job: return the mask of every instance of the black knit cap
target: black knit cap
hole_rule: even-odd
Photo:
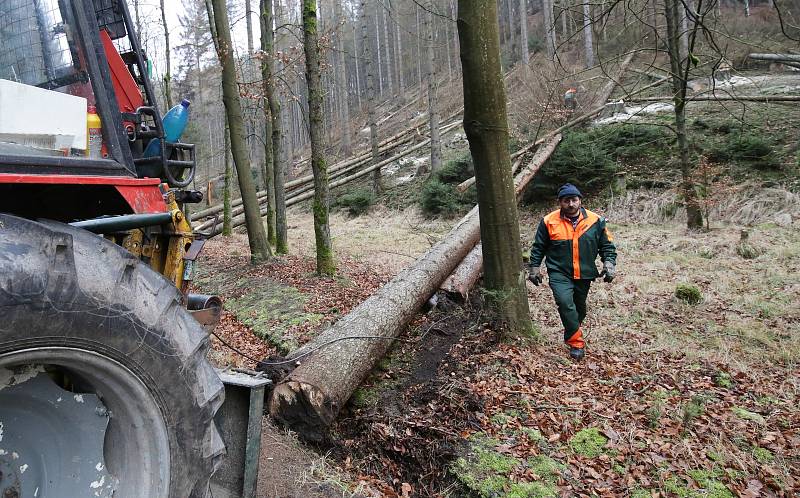
[[[582,198],[581,192],[573,184],[567,183],[560,187],[558,193],[558,199],[575,196]]]

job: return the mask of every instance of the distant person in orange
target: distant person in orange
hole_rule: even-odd
[[[575,111],[577,107],[577,102],[576,98],[577,90],[575,87],[571,87],[564,93],[564,108],[568,110],[571,113]]]
[[[584,356],[585,343],[581,327],[587,313],[586,301],[591,283],[602,275],[605,282],[611,282],[616,274],[616,250],[612,236],[606,225],[606,219],[581,206],[582,194],[574,185],[567,183],[558,190],[558,209],[546,215],[539,224],[530,253],[530,263],[528,279],[537,286],[544,282],[540,264],[545,261],[551,289],[553,293],[564,329],[564,341],[570,349],[570,357],[579,362]],[[603,265],[603,271],[598,273],[596,261],[599,254]]]

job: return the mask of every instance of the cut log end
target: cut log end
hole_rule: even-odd
[[[283,425],[295,431],[306,441],[317,442],[323,441],[326,437],[328,429],[339,410],[319,388],[307,383],[296,381],[286,381],[275,386],[269,401],[269,411],[271,416]]]

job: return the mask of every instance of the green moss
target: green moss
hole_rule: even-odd
[[[523,494],[531,490],[525,484],[513,483],[510,480],[511,473],[522,464],[520,460],[497,452],[494,448],[501,442],[482,433],[477,433],[470,438],[470,446],[467,456],[458,458],[450,467],[450,472],[467,488],[479,496],[487,498],[499,496],[538,497],[553,496],[546,494]]]
[[[498,425],[503,425],[507,424],[510,420],[511,418],[506,414],[501,412],[492,416],[490,420],[493,424]]]
[[[724,455],[714,450],[710,449],[706,451],[706,456],[713,461],[719,463],[724,463],[725,459]]]
[[[636,488],[631,491],[630,498],[652,498],[652,495],[650,491],[640,488]]]
[[[379,398],[377,390],[360,387],[355,391],[351,397],[350,402],[352,405],[358,408],[367,408],[375,406]]]
[[[527,467],[531,469],[540,479],[551,484],[556,482],[560,473],[566,470],[566,467],[545,455],[539,455],[532,458],[527,461]]]
[[[674,295],[678,299],[692,305],[699,304],[703,298],[702,294],[698,287],[691,284],[681,283],[676,286]]]
[[[689,481],[685,478],[674,476],[666,480],[664,484],[664,490],[681,498],[735,498],[734,494],[718,479],[725,474],[718,470],[711,471],[705,470],[691,470],[686,473],[692,479],[699,489],[690,486]]]
[[[597,457],[602,453],[604,448],[608,441],[606,437],[602,435],[597,428],[588,428],[580,431],[573,436],[569,441],[569,445],[573,452],[580,455],[591,458]]]
[[[727,389],[731,389],[734,384],[732,377],[728,373],[720,371],[714,377],[714,383],[719,387]]]
[[[526,427],[521,428],[521,432],[527,436],[530,441],[536,443],[540,443],[546,441],[546,440],[542,434],[538,429],[534,429]]]
[[[555,485],[538,482],[526,482],[522,483],[512,483],[507,494],[501,495],[509,498],[554,498],[558,496],[558,491]]]
[[[227,299],[224,304],[226,310],[234,314],[239,321],[250,327],[257,336],[271,343],[284,355],[298,346],[295,339],[287,334],[291,327],[307,323],[315,325],[321,322],[323,316],[319,314],[307,313],[304,308],[307,297],[295,288],[272,282],[264,282],[262,278],[257,282],[253,279],[245,278],[239,280],[235,286],[248,290],[239,297]],[[221,286],[227,288],[233,288],[230,284]]]
[[[701,496],[706,496],[709,498],[734,498],[733,494],[724,484],[717,480],[719,476],[719,472],[712,472],[704,470],[693,470],[688,472],[689,476],[706,492]]]
[[[510,473],[520,462],[518,459],[501,454],[493,450],[481,449],[476,449],[478,459],[477,463],[479,470],[504,474]]]
[[[763,416],[757,413],[751,412],[743,408],[739,407],[732,407],[731,410],[735,415],[741,419],[755,422],[762,425],[766,423],[766,421]]]

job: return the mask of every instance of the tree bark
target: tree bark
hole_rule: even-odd
[[[441,141],[439,131],[439,116],[437,108],[437,78],[435,52],[433,44],[433,38],[434,30],[432,9],[433,11],[433,4],[431,1],[428,5],[428,11],[426,17],[426,41],[427,59],[428,106],[429,124],[431,139],[431,174],[439,170],[442,164],[442,156]]]
[[[520,33],[521,61],[527,68],[530,58],[528,43],[528,35],[527,24],[528,20],[527,9],[527,0],[519,0]]]
[[[543,16],[545,41],[548,58],[552,60],[555,55],[555,45],[552,34],[554,27],[552,16],[553,16],[553,12],[550,8],[550,0],[542,0]]]
[[[230,236],[232,232],[231,194],[231,190],[232,174],[229,156],[230,143],[228,126],[226,125],[224,129],[224,144],[223,148],[224,160],[224,181],[223,204],[223,223],[222,236]]]
[[[688,15],[685,7],[684,7],[682,3],[679,7],[681,27],[681,34],[680,38],[682,51],[681,54],[681,58],[687,57],[689,52],[689,32]]]
[[[480,228],[485,266],[484,285],[487,290],[487,297],[495,319],[507,336],[534,336],[535,332],[530,318],[522,264],[518,217],[508,147],[508,126],[506,114],[506,98],[501,68],[496,4],[494,0],[459,0],[458,25],[461,53],[464,99],[464,126],[475,168],[476,184],[480,209]]]
[[[362,30],[362,42],[364,53],[364,59],[366,75],[366,82],[368,114],[368,124],[370,131],[371,158],[372,164],[378,163],[379,149],[379,143],[377,125],[376,102],[376,95],[374,83],[374,64],[368,36],[367,9],[367,1],[361,0]],[[373,174],[373,192],[376,194],[382,190],[380,169],[376,169]]]
[[[382,61],[380,37],[380,32],[379,9],[377,5],[375,5],[375,52],[377,61],[376,66],[377,79],[378,81],[379,95],[383,96],[384,90],[384,74],[382,66]]]
[[[380,5],[384,36],[384,49],[385,55],[386,77],[390,95],[394,95],[394,78],[392,73],[393,66],[390,54],[390,38],[388,26],[388,11],[382,1]],[[375,29],[378,29],[377,25]]]
[[[262,100],[264,119],[264,181],[266,193],[268,210],[267,217],[267,233],[268,241],[273,245],[277,245],[277,216],[275,174],[275,164],[277,155],[274,151],[274,143],[272,138],[274,122],[272,107],[270,103],[270,95],[274,100],[274,88],[272,70],[271,38],[272,34],[271,0],[260,0],[260,11],[259,22],[261,34],[261,47],[262,53],[260,59],[263,95]],[[249,0],[246,5],[249,9]]]
[[[405,89],[403,57],[402,42],[399,22],[396,17],[400,15],[397,11],[393,11],[395,18],[394,26],[395,44],[395,63],[398,82],[398,90],[401,102],[405,101]],[[389,3],[389,8],[392,8],[391,0],[387,0]]]
[[[415,5],[417,41],[417,64],[418,86],[418,94],[422,96],[422,64],[421,41],[423,37],[421,26],[420,15],[420,5],[416,2],[413,4]]]
[[[593,44],[593,33],[592,29],[591,6],[587,1],[584,1],[583,6],[583,25],[584,43],[586,67],[590,68],[594,67],[595,63]]]
[[[405,270],[305,346],[288,356],[295,358],[318,347],[311,357],[300,358],[300,365],[275,387],[269,402],[269,410],[272,417],[296,431],[307,439],[319,440],[371,368],[386,352],[392,341],[413,318],[418,310],[436,290],[441,282],[465,256],[477,240],[479,219],[477,206],[454,227],[446,237],[431,248],[411,267]]]
[[[248,56],[252,56],[254,50],[253,41],[253,31],[251,13],[251,0],[245,0],[245,18],[246,24],[247,38]]]
[[[694,230],[703,228],[702,212],[697,197],[694,179],[694,170],[689,161],[689,148],[687,136],[685,111],[687,88],[687,78],[690,61],[681,57],[680,50],[680,14],[679,10],[682,6],[681,0],[665,0],[665,13],[667,28],[668,53],[670,62],[675,109],[675,129],[679,151],[682,180],[681,190],[686,204],[687,218],[687,227]]]
[[[282,150],[283,126],[281,117],[282,111],[280,102],[276,96],[274,73],[274,60],[275,52],[273,12],[274,12],[273,0],[263,0],[266,11],[262,8],[262,14],[267,27],[265,39],[266,43],[264,55],[268,65],[267,69],[268,77],[265,81],[265,92],[270,110],[271,124],[271,136],[264,139],[272,141],[273,179],[273,186],[275,194],[275,215],[276,221],[275,225],[276,237],[275,246],[277,254],[288,254],[288,238],[287,233],[285,184],[286,166],[285,155]]]
[[[335,37],[336,57],[337,63],[335,68],[336,80],[336,85],[341,105],[341,113],[340,111],[342,129],[341,134],[342,151],[345,157],[349,157],[352,153],[349,98],[347,79],[345,71],[345,61],[344,38],[342,32],[344,24],[344,18],[342,9],[341,0],[334,0],[334,14],[336,26]]]
[[[357,55],[360,53],[358,49],[358,42],[357,44],[358,37],[356,31],[356,22],[353,25],[353,39],[354,53],[353,57],[355,62],[356,84],[356,94],[358,105],[359,111],[363,110],[361,98],[361,84],[359,62],[360,57]]]
[[[166,106],[168,110],[172,107],[171,82],[171,71],[170,50],[169,31],[164,6],[164,0],[160,0],[161,17],[164,34],[165,48],[165,73],[164,77]]]
[[[231,147],[244,206],[249,244],[252,262],[259,262],[270,258],[272,254],[260,216],[256,192],[250,168],[244,135],[244,129],[232,49],[231,35],[230,28],[225,0],[212,0],[213,16],[217,37],[218,57],[222,66],[223,99],[230,131]]]
[[[322,128],[323,118],[323,91],[320,80],[320,67],[317,22],[317,0],[303,0],[302,8],[304,40],[304,50],[306,61],[306,73],[308,93],[309,117],[309,129],[311,141],[311,161],[315,190],[313,206],[316,248],[316,270],[319,275],[332,276],[335,272],[335,264],[330,235],[329,214],[329,198],[327,166],[324,155],[324,132]]]

